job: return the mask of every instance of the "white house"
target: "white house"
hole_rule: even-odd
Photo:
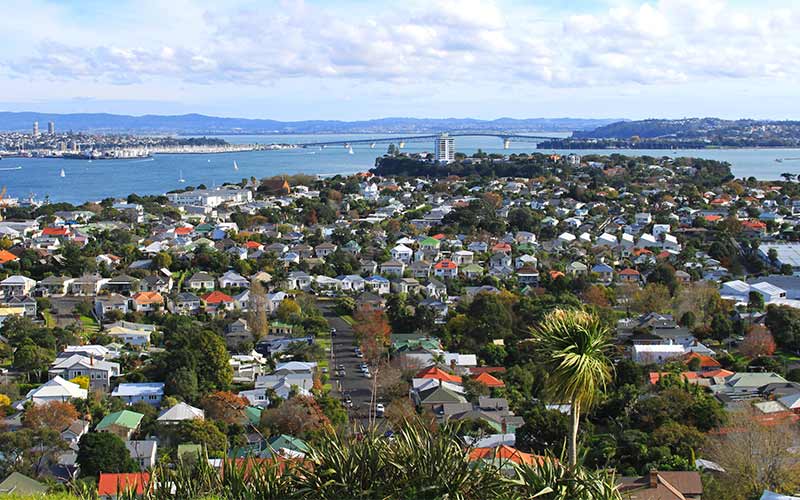
[[[678,358],[684,355],[686,351],[682,345],[676,344],[634,344],[632,350],[632,361],[645,364],[652,363],[662,364],[670,360]]]
[[[35,405],[47,404],[54,401],[63,402],[67,402],[71,399],[86,399],[88,395],[88,391],[82,388],[77,384],[65,380],[59,376],[56,376],[44,384],[28,392],[23,401],[18,402],[14,407],[22,411],[25,401],[30,401]]]
[[[114,397],[118,397],[129,405],[133,404],[140,401],[143,401],[154,406],[159,406],[164,395],[164,383],[156,382],[152,383],[123,383],[116,387],[111,394]]]
[[[401,244],[396,246],[390,250],[390,254],[393,260],[395,260],[407,263],[411,261],[413,254],[413,250],[408,247]]]

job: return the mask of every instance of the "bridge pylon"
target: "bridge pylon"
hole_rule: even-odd
[[[510,147],[511,143],[511,139],[508,137],[502,137],[503,141],[503,148],[504,150],[508,150]]]
[[[404,143],[406,142],[401,140],[400,142],[399,140],[399,147],[398,145],[399,149],[400,149],[404,148],[406,143]]]

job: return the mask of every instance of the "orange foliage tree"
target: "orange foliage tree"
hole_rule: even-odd
[[[75,421],[78,417],[78,413],[76,409],[72,404],[67,402],[52,401],[44,404],[32,405],[25,411],[23,418],[23,425],[28,428],[35,429],[49,429],[60,432],[65,429]]]
[[[752,358],[763,356],[770,356],[776,351],[776,344],[772,335],[766,328],[758,326],[754,326],[746,336],[740,347],[740,351],[746,356]]]
[[[247,399],[230,392],[224,391],[218,391],[209,394],[202,399],[201,405],[206,412],[206,416],[210,419],[217,420],[230,424],[239,423],[245,418],[245,408],[250,405]]]

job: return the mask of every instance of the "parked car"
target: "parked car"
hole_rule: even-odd
[[[375,409],[375,413],[377,417],[382,417],[384,416],[385,408],[383,404],[381,403],[377,403]]]

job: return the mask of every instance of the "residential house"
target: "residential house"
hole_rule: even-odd
[[[434,275],[438,277],[447,279],[452,278],[456,278],[458,274],[458,265],[454,262],[448,259],[444,259],[434,264]]]
[[[176,425],[184,421],[195,420],[195,419],[204,420],[204,410],[192,406],[184,402],[181,402],[176,405],[161,412],[156,421],[161,424],[168,425]]]
[[[127,410],[121,410],[107,415],[99,422],[95,428],[96,432],[108,432],[118,436],[124,440],[128,440],[138,429],[144,416],[143,414]]]
[[[15,404],[15,408],[22,409],[25,402],[29,401],[36,405],[44,404],[55,401],[62,402],[67,402],[71,399],[86,399],[88,394],[87,390],[82,388],[77,384],[68,381],[58,376],[56,376],[37,388],[29,390],[23,401]]]
[[[210,314],[218,314],[227,311],[233,310],[235,305],[232,297],[220,291],[214,291],[201,297],[202,303],[205,310]]]
[[[0,290],[4,297],[19,297],[29,295],[33,290],[36,285],[36,281],[27,277],[19,275],[14,275],[0,281]]]
[[[110,295],[104,295],[96,296],[94,302],[94,311],[97,317],[102,321],[111,311],[118,311],[123,314],[126,314],[129,310],[129,300],[128,298],[118,294],[112,294]]]
[[[251,285],[248,280],[239,274],[233,271],[228,271],[218,278],[218,283],[221,288],[247,288]]]
[[[172,302],[172,312],[176,314],[196,314],[201,308],[201,299],[193,293],[187,292],[180,292]]]
[[[127,440],[125,444],[129,452],[132,459],[139,465],[139,469],[143,471],[150,469],[157,463],[157,441],[153,440]]]
[[[51,379],[57,377],[67,380],[71,380],[77,377],[87,377],[89,380],[89,388],[93,390],[106,392],[110,387],[112,379],[121,375],[119,363],[111,362],[100,359],[96,359],[78,354],[74,354],[70,356],[58,358],[54,361],[48,371],[48,374]]]
[[[112,392],[112,396],[121,398],[126,404],[130,405],[140,401],[143,401],[154,406],[160,406],[164,393],[164,383],[158,382],[149,382],[147,383],[123,383],[118,385]]]
[[[153,292],[138,292],[134,294],[131,300],[134,310],[138,312],[151,312],[160,310],[163,306],[165,300],[159,292],[151,291]]]
[[[215,290],[215,278],[206,272],[197,272],[185,281],[185,287],[191,290]]]
[[[402,277],[405,270],[405,262],[398,260],[390,260],[383,263],[380,268],[381,274],[388,276]]]

